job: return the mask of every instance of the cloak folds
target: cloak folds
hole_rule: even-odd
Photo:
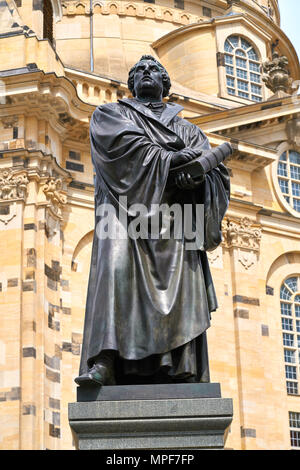
[[[99,239],[95,230],[86,308],[80,374],[84,373],[93,363],[93,359],[103,350],[115,350],[123,363],[123,373],[151,374],[163,366],[168,366],[169,374],[202,376],[209,364],[205,356],[206,340],[205,333],[210,324],[210,313],[218,307],[205,251],[215,249],[221,242],[221,223],[228,206],[230,191],[230,180],[226,167],[222,164],[207,174],[203,183],[194,190],[168,189],[167,181],[173,153],[186,147],[196,150],[209,149],[208,139],[198,127],[177,116],[183,108],[177,104],[167,103],[160,118],[142,103],[133,99],[125,99],[98,107],[92,117],[90,129],[92,159],[95,170],[95,211],[102,204],[109,204],[119,209],[120,196],[127,197],[127,207],[137,203],[145,205],[150,212],[152,204],[204,204],[204,250],[185,250],[186,238],[178,239]],[[113,220],[117,229],[121,222],[117,215]],[[95,224],[100,221],[96,214]]]

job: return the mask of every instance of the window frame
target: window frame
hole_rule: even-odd
[[[300,333],[297,329],[297,319],[299,318],[296,307],[300,305],[300,274],[289,274],[281,283],[279,291],[279,308],[281,321],[282,339],[286,389],[288,396],[300,396]],[[282,303],[284,306],[291,305],[290,309],[282,309]],[[289,299],[286,294],[289,291]]]
[[[300,219],[300,211],[295,210],[291,203],[286,200],[285,196],[292,198],[300,202],[300,196],[293,195],[292,188],[292,183],[294,182],[300,185],[300,181],[295,180],[295,178],[291,178],[289,170],[290,166],[295,166],[300,169],[300,165],[298,165],[290,162],[287,166],[288,169],[286,174],[279,174],[278,171],[280,163],[282,166],[282,173],[284,173],[283,170],[284,166],[282,165],[284,162],[280,160],[285,152],[297,152],[300,156],[300,148],[295,145],[289,145],[286,141],[277,147],[278,157],[272,165],[272,180],[275,191],[279,202],[284,209],[295,217]],[[287,187],[289,192],[283,194],[280,184],[279,180],[286,182]]]
[[[265,101],[265,87],[262,78],[262,62],[261,53],[251,39],[239,33],[232,33],[226,37],[223,45],[224,63],[224,72],[223,76],[224,82],[224,87],[220,87],[223,91],[224,97],[242,102],[249,105],[259,103]],[[226,44],[228,40],[232,48],[233,44],[229,40],[234,37],[238,37],[238,47],[234,47],[232,51],[226,50]],[[235,87],[228,86],[227,81],[228,77],[235,80]],[[238,82],[243,82],[248,91],[240,89],[238,86]],[[258,59],[250,58],[248,54],[249,54],[253,49]],[[243,39],[249,45],[248,49],[243,49],[242,44]],[[252,69],[251,64],[255,65],[259,67],[259,71]],[[254,91],[252,91],[259,87],[261,92],[260,95]],[[241,67],[237,64],[243,65],[241,61],[245,61],[245,67]],[[247,78],[245,78],[245,73],[247,73]],[[254,76],[257,77],[254,81]],[[258,99],[253,99],[254,96]],[[243,52],[244,57],[241,56]],[[233,74],[229,72],[232,70]]]
[[[300,450],[300,413],[298,412],[293,412],[289,411],[289,420],[290,438],[291,448],[296,450]],[[299,445],[295,446],[293,444],[293,439],[296,439],[299,443]],[[296,438],[295,434],[296,435],[298,436]]]

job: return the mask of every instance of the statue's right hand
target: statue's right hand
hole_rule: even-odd
[[[171,168],[177,167],[189,162],[199,156],[200,155],[191,149],[187,148],[186,148],[182,150],[174,153],[174,154],[171,161]]]

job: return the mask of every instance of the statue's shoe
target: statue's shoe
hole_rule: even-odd
[[[100,363],[96,363],[88,372],[79,376],[75,378],[75,382],[80,386],[84,386],[93,384],[104,385],[115,385],[115,380],[113,370],[113,368],[104,365]]]

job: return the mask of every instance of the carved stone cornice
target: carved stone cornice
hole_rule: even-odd
[[[62,140],[72,138],[79,133],[88,141],[88,137],[89,119],[95,109],[95,105],[89,104],[84,102],[78,97],[73,83],[65,77],[57,77],[53,72],[46,75],[41,71],[38,70],[31,73],[16,75],[1,76],[1,79],[5,85],[7,92],[6,99],[6,103],[1,106],[0,113],[0,118],[5,126],[10,127],[13,125],[15,116],[11,116],[12,112],[16,115],[33,116],[38,118],[47,120],[54,130],[62,136]]]
[[[122,17],[127,16],[131,17],[146,18],[185,25],[199,21],[204,18],[201,16],[189,13],[180,9],[152,4],[131,1],[127,3],[119,0],[113,0],[115,1],[103,2],[97,1],[93,2],[93,14],[109,15],[114,14]],[[72,16],[77,15],[90,15],[90,4],[89,0],[81,0],[81,2],[71,0],[62,2],[63,14]]]

